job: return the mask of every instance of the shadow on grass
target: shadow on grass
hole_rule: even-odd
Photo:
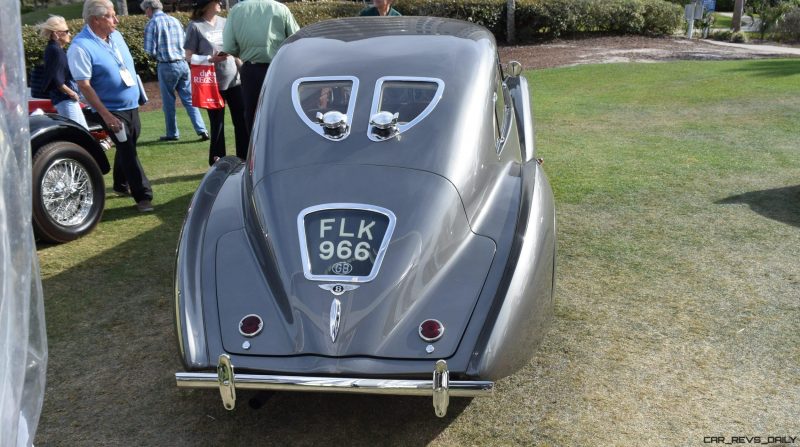
[[[800,58],[793,58],[762,60],[754,60],[730,70],[730,71],[757,75],[765,77],[775,78],[780,77],[791,76],[800,74]]]
[[[200,174],[196,174],[177,176],[169,177],[165,177],[161,178],[151,181],[151,185],[161,185],[175,183],[187,182],[194,181],[198,181],[204,177],[205,173]],[[114,192],[112,188],[106,188],[106,199],[117,197],[120,197]],[[126,197],[128,196],[121,196]]]
[[[800,228],[800,185],[793,186],[759,191],[754,191],[729,197],[714,203],[718,204],[746,204],[755,212],[765,217],[795,226]]]
[[[206,173],[196,174],[177,176],[169,177],[165,177],[161,178],[151,181],[151,185],[158,185],[176,183],[184,182],[195,181],[199,182],[200,178],[201,180]]]
[[[438,437],[469,405],[470,399],[453,399],[446,418],[435,417],[430,398],[323,394],[277,393],[259,410],[250,409],[247,402],[255,393],[241,391],[234,411],[225,411],[217,390],[177,389],[173,373],[182,370],[175,341],[172,280],[176,240],[191,194],[184,194],[156,206],[155,214],[162,224],[134,237],[103,248],[99,254],[43,280],[49,348],[46,395],[36,439],[36,446],[79,445],[177,445],[200,446],[225,445],[427,445]],[[133,225],[127,218],[138,214],[134,208],[111,209],[104,220],[120,220],[115,226]],[[77,242],[101,243],[101,239]]]
[[[155,140],[143,140],[141,139],[137,141],[137,148],[139,147],[177,145],[204,145],[204,147],[208,147],[208,141],[203,141],[197,136],[193,136],[186,137],[180,137],[180,139],[176,141],[159,141],[157,137]]]
[[[106,188],[106,207],[102,217],[102,221],[109,222],[131,217],[141,214],[135,209],[135,203],[131,196],[119,196],[110,188]],[[193,174],[191,175],[186,175],[161,178],[151,181],[151,185],[161,185],[186,182],[198,182],[206,174]],[[111,208],[108,206],[108,202],[117,200],[130,203],[130,206]],[[153,202],[156,215],[168,204],[160,204],[158,195],[156,195]],[[186,213],[185,207],[181,212]]]

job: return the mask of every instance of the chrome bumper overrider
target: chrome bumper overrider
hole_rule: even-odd
[[[494,382],[488,381],[450,381],[445,360],[437,360],[434,370],[432,380],[405,380],[319,377],[241,374],[236,374],[229,356],[224,354],[219,357],[218,373],[175,373],[177,386],[181,388],[219,388],[225,409],[234,410],[237,389],[287,391],[352,393],[371,394],[432,396],[436,416],[445,417],[451,396],[458,397],[478,397],[492,395]]]

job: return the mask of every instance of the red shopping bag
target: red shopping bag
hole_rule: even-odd
[[[199,108],[210,109],[219,109],[225,106],[224,101],[220,93],[217,82],[215,68],[213,64],[209,65],[195,65],[191,65],[192,89],[192,105]]]

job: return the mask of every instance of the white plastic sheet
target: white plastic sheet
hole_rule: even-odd
[[[31,224],[31,193],[30,166],[31,160],[27,112],[24,61],[20,25],[19,4],[18,0],[0,0],[0,17],[4,18],[0,35],[0,446],[25,446],[32,445],[43,401],[47,352],[41,284]]]

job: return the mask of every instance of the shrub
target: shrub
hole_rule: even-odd
[[[463,20],[482,25],[491,31],[498,40],[505,40],[506,17],[505,0],[403,0],[392,6],[404,15],[445,17]]]
[[[669,35],[682,25],[683,21],[683,11],[682,7],[667,2],[649,1],[644,3],[644,15],[645,21],[643,33],[649,35]]]
[[[620,0],[622,1],[596,2],[592,2],[594,8],[590,9],[590,19],[597,20],[596,29],[603,29],[607,32],[623,34],[639,34],[643,32],[645,23],[644,14],[645,10],[644,5],[645,1],[635,0]]]
[[[517,29],[521,36],[545,38],[581,33],[594,32],[617,34],[635,34],[658,35],[671,34],[682,22],[683,8],[662,0],[523,0],[517,3],[515,18]]]
[[[800,7],[796,7],[785,14],[782,19],[778,23],[776,30],[777,32],[783,40],[794,41],[800,41]]]
[[[765,9],[761,16],[762,23],[760,27],[761,39],[764,39],[767,31],[771,31],[776,29],[778,24],[786,14],[794,8],[787,3],[782,3],[777,6]]]
[[[295,2],[293,3],[286,3],[299,25],[303,27],[320,21],[343,17],[356,16],[364,6],[361,2]]]
[[[128,16],[119,16],[120,23],[117,28],[123,35],[129,47],[138,73],[146,80],[155,78],[156,69],[156,61],[148,57],[143,48],[144,28],[148,18],[143,15],[132,15]],[[25,62],[29,70],[34,66],[43,62],[44,49],[47,42],[40,38],[36,26],[22,25],[23,44],[25,49]],[[74,37],[83,27],[83,19],[67,20],[68,26]],[[170,13],[184,24],[188,23],[189,13]]]
[[[750,40],[745,32],[738,31],[740,32],[733,32],[731,36],[730,41],[734,43],[746,43]]]
[[[727,41],[729,42],[733,33],[731,30],[723,30],[719,31],[714,31],[710,33],[708,37],[711,39],[721,41]]]
[[[748,38],[745,32],[734,32],[730,30],[723,30],[721,31],[716,31],[710,34],[709,36],[711,39],[736,43],[748,43]]]

